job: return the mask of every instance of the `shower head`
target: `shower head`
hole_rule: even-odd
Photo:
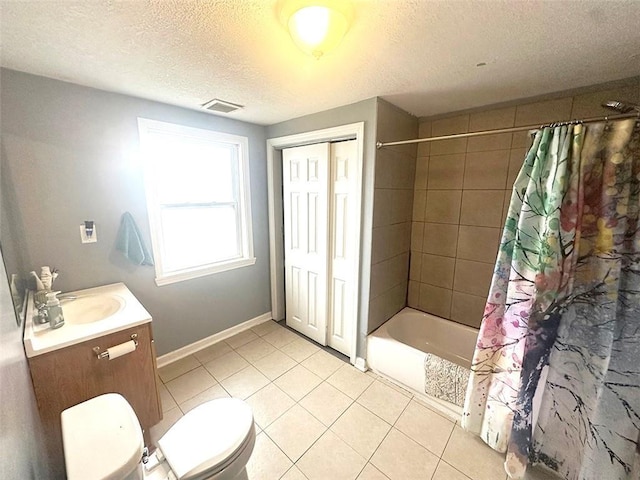
[[[640,113],[640,106],[631,103],[618,101],[614,100],[610,100],[601,104],[602,107],[605,108],[616,111],[622,114],[628,113],[634,111],[634,110]]]

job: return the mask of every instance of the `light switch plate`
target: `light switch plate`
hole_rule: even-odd
[[[83,244],[86,243],[96,243],[97,241],[97,229],[95,223],[94,224],[93,231],[91,237],[88,237],[87,234],[85,225],[80,225],[80,229],[81,241]]]

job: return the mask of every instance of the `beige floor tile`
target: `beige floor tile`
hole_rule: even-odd
[[[325,431],[326,427],[302,407],[295,405],[264,430],[280,449],[295,463],[307,450]]]
[[[327,379],[329,383],[353,399],[357,398],[374,380],[373,378],[359,371],[349,364],[346,364],[339,369]]]
[[[163,413],[163,419],[157,424],[150,429],[150,433],[151,441],[154,445],[157,445],[157,442],[176,421],[183,416],[182,411],[176,407]]]
[[[287,344],[280,348],[280,350],[298,362],[301,362],[319,350],[319,347],[314,344],[313,343],[302,338],[298,338],[292,342]]]
[[[166,383],[166,387],[178,405],[193,397],[216,384],[216,381],[204,367],[200,366]]]
[[[220,341],[195,353],[193,356],[197,358],[203,365],[231,351],[231,347],[224,341]]]
[[[304,366],[324,380],[327,378],[339,368],[345,364],[345,362],[322,350],[319,350],[300,363]]]
[[[251,329],[255,334],[259,336],[263,336],[279,328],[283,328],[276,321],[270,320],[256,326]]]
[[[260,337],[250,330],[246,330],[239,333],[229,338],[226,338],[225,341],[228,344],[234,349],[239,348],[239,347],[256,339]]]
[[[401,386],[394,383],[390,380],[384,377],[378,376],[377,375],[377,380],[405,396],[409,398],[413,398],[413,394],[409,391]]]
[[[442,455],[448,440],[455,425],[453,422],[412,400],[402,414],[394,426],[402,432],[439,457]]]
[[[266,342],[260,338],[258,338],[236,349],[236,352],[239,354],[252,364],[264,357],[276,351],[276,348],[272,345],[270,343]]]
[[[299,336],[292,332],[284,328],[279,328],[263,336],[262,338],[277,348],[281,348],[286,345],[300,338]]]
[[[247,403],[251,406],[256,423],[263,429],[269,425],[295,404],[293,400],[275,385],[270,383],[247,399]]]
[[[311,480],[355,480],[367,461],[329,430],[302,456],[302,458],[296,464],[303,474]]]
[[[243,399],[247,398],[268,384],[269,380],[265,376],[252,366],[249,366],[220,382],[226,391],[233,397]]]
[[[202,392],[190,399],[180,404],[180,408],[184,414],[204,402],[220,398],[228,398],[229,395],[220,384],[217,384]]]
[[[422,480],[431,478],[435,470],[438,463],[438,457],[434,455],[394,428],[393,427],[371,459],[371,463],[392,480]]]
[[[283,477],[281,477],[281,480],[305,480],[308,478],[294,465],[289,469]]]
[[[326,382],[321,383],[298,403],[311,413],[318,419],[328,427],[352,404],[353,400]]]
[[[200,363],[194,356],[190,355],[186,357],[164,366],[158,370],[159,375],[162,381],[166,383],[178,377],[183,374],[200,366]]]
[[[219,382],[247,367],[249,364],[247,360],[234,351],[231,351],[203,365]]]
[[[456,425],[446,447],[442,459],[458,470],[475,480],[490,480],[503,479],[505,476],[503,464],[504,462],[504,455],[493,450],[478,437],[470,433],[466,432],[461,428]]]
[[[297,362],[287,355],[278,350],[254,362],[254,366],[264,374],[268,378],[272,381],[274,380],[289,370],[297,365]]]
[[[296,401],[300,400],[323,381],[320,378],[301,365],[298,365],[285,373],[274,381],[275,384]]]
[[[457,470],[445,462],[441,460],[438,465],[435,473],[432,480],[472,480],[467,476]]]
[[[389,386],[379,381],[374,381],[363,393],[356,401],[383,419],[387,422],[393,425],[408,404],[410,399]]]
[[[337,435],[359,454],[368,460],[371,457],[391,428],[390,425],[357,403],[353,403],[345,412],[331,427],[330,430]]]
[[[247,465],[247,472],[249,480],[275,480],[280,478],[291,468],[292,463],[264,432],[257,435],[253,452]]]
[[[388,477],[381,472],[375,467],[370,463],[368,463],[357,478],[357,480],[388,480]]]
[[[177,404],[163,383],[160,383],[158,388],[160,393],[160,397],[162,408],[162,412],[165,412],[177,407]]]

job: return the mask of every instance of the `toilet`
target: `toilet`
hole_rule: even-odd
[[[64,410],[61,414],[62,432],[67,480],[247,480],[246,465],[254,448],[255,434],[253,415],[249,406],[241,400],[233,398],[216,399],[203,403],[184,415],[159,439],[155,452],[148,456],[144,444],[142,430],[133,408],[119,393],[107,393]]]

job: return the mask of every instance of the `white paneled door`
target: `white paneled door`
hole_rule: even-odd
[[[359,227],[349,218],[354,218],[355,198],[358,183],[356,177],[356,162],[357,146],[355,140],[335,143],[326,143],[283,149],[283,200],[284,222],[286,324],[323,345],[327,345],[350,356],[352,330],[356,320],[357,290],[355,283],[357,263],[353,229]]]

